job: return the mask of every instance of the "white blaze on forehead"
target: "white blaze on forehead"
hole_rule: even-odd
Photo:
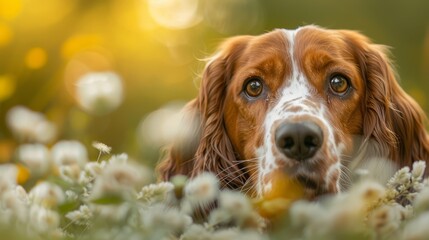
[[[286,76],[285,83],[281,92],[279,100],[273,108],[268,112],[264,123],[265,131],[265,142],[264,140],[267,165],[276,168],[275,157],[273,151],[274,138],[272,128],[275,122],[281,119],[285,119],[292,116],[292,115],[301,114],[307,110],[310,110],[307,105],[302,103],[310,94],[310,87],[303,73],[300,72],[294,58],[294,40],[296,32],[300,30],[299,29],[295,30],[284,30],[289,46],[288,53],[290,54],[291,66],[292,71],[291,76]],[[301,113],[285,111],[285,106],[288,104],[298,105],[303,108]]]
[[[272,109],[268,110],[264,124],[265,137],[264,135],[264,146],[258,149],[257,154],[265,161],[260,161],[259,172],[259,179],[257,189],[260,194],[271,190],[271,184],[263,182],[264,176],[270,173],[278,167],[276,161],[279,157],[279,153],[275,149],[275,135],[274,126],[277,121],[283,121],[286,119],[292,119],[293,117],[304,116],[307,118],[319,119],[317,120],[328,128],[327,136],[328,140],[327,145],[335,151],[331,154],[339,156],[335,148],[335,139],[332,127],[331,128],[326,115],[326,107],[320,102],[314,102],[315,96],[317,92],[314,88],[308,81],[304,73],[300,71],[297,63],[294,57],[294,46],[295,36],[300,29],[295,30],[283,30],[289,47],[288,51],[291,67],[291,75],[287,76],[283,81],[285,83],[279,93],[278,100]],[[295,111],[288,111],[289,106],[295,108]],[[292,164],[285,159],[286,164]],[[298,106],[299,111],[296,110]],[[310,104],[312,102],[315,104]]]

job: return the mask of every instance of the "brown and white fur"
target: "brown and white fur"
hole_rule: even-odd
[[[184,110],[187,114],[182,124],[182,133],[172,145],[166,157],[158,167],[161,178],[167,180],[175,174],[184,174],[192,177],[204,171],[213,172],[218,176],[223,187],[243,190],[261,196],[272,188],[272,176],[275,171],[280,171],[301,182],[305,187],[307,198],[322,194],[339,192],[349,165],[364,158],[386,158],[399,167],[412,164],[415,160],[429,160],[429,139],[424,125],[426,118],[421,108],[399,85],[387,55],[386,47],[374,44],[364,36],[354,31],[325,29],[315,26],[306,26],[293,30],[278,29],[259,36],[238,36],[226,40],[215,55],[208,62],[203,73],[201,86],[198,97],[190,102]],[[279,143],[279,129],[291,124],[295,126],[308,125],[316,130],[315,150],[308,154],[290,154],[290,149],[282,150],[283,143]],[[347,92],[334,92],[331,82],[337,75],[347,80]],[[263,90],[255,96],[250,96],[246,90],[249,79],[259,81],[254,89]],[[304,133],[299,131],[297,139]],[[310,148],[313,141],[310,137]]]

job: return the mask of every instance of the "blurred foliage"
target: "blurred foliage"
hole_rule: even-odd
[[[428,112],[429,108],[425,94],[429,87],[429,1],[423,0],[408,1],[394,0],[390,1],[356,0],[349,1],[331,0],[319,1],[231,0],[44,0],[0,0],[0,162],[10,160],[15,144],[4,121],[7,110],[16,105],[24,105],[35,111],[44,112],[59,128],[59,138],[80,140],[88,144],[94,140],[99,140],[113,147],[115,152],[126,151],[138,158],[154,161],[154,155],[145,155],[137,142],[136,134],[138,125],[145,115],[172,100],[181,99],[186,101],[196,96],[198,83],[197,78],[204,64],[199,60],[211,54],[222,39],[236,34],[259,34],[277,28],[293,28],[306,24],[315,24],[330,28],[343,28],[360,30],[376,42],[392,46],[392,52],[404,87]],[[75,92],[76,80],[85,73],[111,70],[121,76],[124,82],[125,98],[121,106],[114,112],[101,116],[91,116],[76,105]]]

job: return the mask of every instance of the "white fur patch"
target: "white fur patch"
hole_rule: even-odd
[[[271,184],[263,182],[265,176],[280,166],[277,164],[280,159],[285,166],[294,164],[295,160],[289,159],[278,151],[276,151],[274,134],[276,123],[287,121],[293,121],[292,119],[304,117],[307,119],[317,119],[318,122],[324,125],[323,128],[328,130],[324,134],[325,141],[322,147],[329,148],[329,156],[321,156],[323,150],[318,152],[313,158],[323,160],[323,158],[332,157],[339,159],[340,153],[340,149],[336,148],[335,143],[334,130],[329,121],[326,115],[327,107],[323,104],[323,100],[315,101],[318,98],[316,90],[310,84],[303,72],[301,72],[294,58],[294,42],[296,33],[301,29],[295,30],[284,30],[285,35],[289,43],[289,51],[292,66],[291,67],[292,71],[291,76],[284,80],[284,85],[278,101],[271,110],[269,109],[265,119],[264,126],[265,135],[264,138],[264,146],[258,148],[257,153],[261,158],[259,169],[259,176],[257,189],[258,195],[271,190]],[[338,166],[331,166],[333,171]],[[330,179],[330,176],[326,176],[326,179]],[[292,107],[294,111],[290,110]]]

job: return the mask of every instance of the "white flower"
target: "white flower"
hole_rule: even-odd
[[[180,239],[183,240],[205,240],[212,239],[212,233],[207,230],[208,229],[204,227],[201,225],[197,224],[193,224],[189,226],[182,235]]]
[[[378,233],[386,234],[391,233],[395,231],[399,228],[402,218],[401,219],[402,213],[402,209],[403,207],[397,204],[392,205],[384,205],[374,210],[369,214],[368,218],[368,222],[371,227]]]
[[[212,228],[216,228],[216,226],[223,224],[227,224],[231,222],[233,217],[232,214],[224,209],[219,209],[219,208],[211,211],[210,214],[208,218],[207,227]]]
[[[56,126],[52,123],[46,120],[45,120],[34,125],[34,130],[33,128],[35,139],[35,141],[43,143],[48,143],[52,142],[55,138],[57,134],[57,130]]]
[[[385,188],[382,185],[375,181],[372,181],[364,180],[353,187],[348,195],[350,199],[361,201],[364,204],[372,204],[374,203],[384,196],[385,192]]]
[[[421,180],[425,172],[426,165],[425,161],[417,161],[413,163],[412,172],[411,172],[413,177],[418,180]]]
[[[178,232],[182,231],[188,226],[192,224],[192,218],[180,212],[178,209],[169,207],[165,205],[160,204],[156,204],[141,213],[141,218],[144,228],[151,229],[157,228],[158,229],[165,229],[174,232]]]
[[[187,184],[184,189],[185,196],[188,201],[194,206],[199,206],[197,205],[203,206],[210,203],[215,200],[219,193],[219,184],[218,180],[215,175],[211,173],[205,172],[190,180]]]
[[[108,161],[109,164],[123,164],[127,163],[128,159],[128,155],[126,153],[122,153],[120,154],[119,154],[111,156],[109,160]]]
[[[7,117],[7,121],[8,125],[12,132],[18,140],[35,142],[48,143],[52,141],[55,137],[56,133],[56,127],[50,122],[46,120],[44,116],[40,113],[32,111],[22,106],[16,106],[9,110]]]
[[[92,178],[94,178],[98,176],[102,173],[103,170],[106,165],[106,162],[104,161],[100,162],[89,162],[85,165],[84,170],[86,174]]]
[[[101,152],[99,153],[109,154],[112,148],[103,143],[99,142],[94,142],[93,141],[92,146],[95,148]]]
[[[1,164],[0,167],[0,197],[7,190],[16,186],[17,182],[16,182],[18,171],[17,167],[15,165],[11,164]]]
[[[91,199],[95,200],[103,197],[104,196],[110,196],[112,195],[127,198],[131,196],[131,194],[135,193],[135,190],[149,183],[151,179],[151,175],[147,169],[139,165],[130,163],[118,162],[110,162],[104,169],[101,175],[95,180],[91,195]]]
[[[68,165],[64,165],[59,167],[60,174],[61,178],[65,180],[65,181],[72,182],[70,183],[76,182],[79,180],[81,172],[81,169],[78,164],[72,164]]]
[[[227,239],[242,240],[244,236],[243,232],[239,231],[239,229],[237,228],[230,228],[226,229],[220,229],[212,233],[212,239],[226,240]]]
[[[122,103],[123,95],[123,90],[122,81],[120,77],[115,73],[111,72],[95,72],[84,75],[80,78],[77,83],[77,99],[82,108],[86,111],[93,114],[104,114],[110,112],[118,107]]]
[[[42,175],[48,172],[49,168],[50,170],[51,163],[49,151],[44,145],[40,144],[25,144],[18,147],[18,156],[19,160],[25,164],[30,170],[33,174],[38,175]]]
[[[428,211],[429,209],[429,188],[427,187],[426,187],[417,195],[413,203],[415,211],[418,212]]]
[[[252,206],[249,200],[246,196],[239,192],[229,191],[225,190],[220,193],[219,200],[219,208],[224,210],[228,212],[234,217],[235,217],[237,221],[242,222],[252,213]]]
[[[321,219],[326,219],[326,215],[325,213],[319,204],[311,202],[308,202],[304,200],[300,200],[300,201],[295,202],[291,207],[289,211],[291,219],[291,224],[292,222],[293,226],[299,227],[303,227],[308,225],[312,225],[313,221],[317,221]]]
[[[20,186],[16,186],[14,189],[10,189],[6,191],[0,199],[0,208],[2,207],[11,211],[9,217],[14,219],[22,223],[26,222],[27,218],[28,210],[27,208],[28,204],[28,198],[27,194],[24,189]]]
[[[168,182],[160,182],[162,183],[155,184],[151,184],[143,187],[141,191],[137,194],[137,199],[146,203],[150,204],[155,202],[159,202],[163,201],[166,197],[166,195],[174,189],[174,187],[172,183]]]
[[[428,239],[429,233],[429,229],[428,225],[429,219],[429,212],[425,212],[409,222],[408,223],[405,227],[403,231],[403,238],[401,239],[408,240],[424,240]]]
[[[71,190],[66,190],[65,193],[66,201],[68,202],[77,201],[79,196],[78,197],[77,193]]]
[[[78,210],[73,211],[66,214],[65,217],[71,220],[74,224],[83,225],[87,225],[93,216],[93,214],[90,208],[86,205],[81,205]]]
[[[411,179],[410,168],[406,166],[407,167],[404,167],[395,173],[393,177],[389,180],[387,186],[390,188],[394,188],[398,186],[407,184],[409,183]]]
[[[91,204],[90,209],[91,207],[92,213],[97,218],[104,220],[102,221],[117,222],[123,221],[126,217],[127,217],[130,212],[130,205],[127,203],[123,203],[119,204],[109,204],[101,205]]]
[[[19,186],[16,186],[14,190],[16,195],[19,200],[25,203],[28,203],[28,195],[26,191],[22,186],[18,185]]]
[[[82,167],[86,164],[88,160],[87,151],[84,145],[77,141],[67,141],[63,140],[56,143],[53,147],[51,151],[52,158],[54,162],[57,166],[70,165],[76,164]]]
[[[107,164],[107,162],[106,161],[102,161],[100,162],[89,162],[85,165],[84,169],[85,170],[80,172],[78,183],[82,185],[87,185],[87,187],[92,184],[93,180],[95,179],[102,174],[103,170]]]
[[[221,229],[213,233],[211,238],[209,239],[223,240],[227,240],[231,239],[238,240],[260,240],[267,239],[261,234],[255,231],[246,230],[242,230],[235,228],[230,228],[226,229]]]
[[[29,193],[29,198],[31,202],[42,205],[43,206],[49,208],[57,206],[65,201],[65,198],[63,190],[58,186],[52,183],[46,182],[41,182],[31,189]]]
[[[58,213],[49,209],[36,205],[32,205],[30,209],[30,217],[29,222],[33,227],[36,232],[41,233],[48,233],[55,230],[59,227],[60,221],[60,217]]]

